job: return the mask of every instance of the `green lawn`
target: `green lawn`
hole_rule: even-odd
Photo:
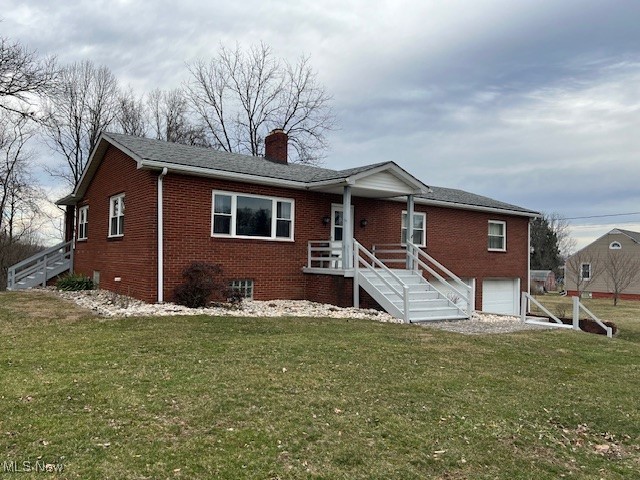
[[[422,327],[349,320],[171,317],[106,320],[94,317],[48,294],[7,293],[0,295],[0,332],[4,341],[0,354],[0,444],[5,468],[26,462],[63,463],[63,474],[0,474],[1,478],[159,479],[263,478],[388,479],[474,479],[637,478],[640,470],[640,322],[633,313],[617,322],[622,331],[615,339],[564,330],[523,332],[509,335],[466,336]]]

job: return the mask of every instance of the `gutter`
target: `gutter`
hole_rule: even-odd
[[[157,192],[157,238],[158,242],[157,247],[157,303],[163,303],[164,272],[163,271],[164,256],[163,251],[163,178],[167,175],[168,171],[167,167],[164,167],[158,177]]]

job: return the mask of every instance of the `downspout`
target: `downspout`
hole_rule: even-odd
[[[530,277],[531,265],[531,224],[532,220],[529,220],[528,225],[528,236],[527,257],[528,261],[527,276],[527,292],[530,296],[531,293],[530,286],[531,275]],[[530,302],[527,296],[527,313],[530,309]]]
[[[163,271],[163,192],[163,178],[167,175],[168,171],[167,167],[164,167],[158,177],[157,196],[157,242],[158,240],[157,249],[157,303],[163,303],[163,288],[164,284],[163,279],[164,272]]]

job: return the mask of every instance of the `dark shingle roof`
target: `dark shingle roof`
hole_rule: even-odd
[[[616,229],[619,231],[624,234],[628,236],[638,243],[640,243],[640,232],[628,231],[630,230]]]
[[[306,183],[343,178],[375,167],[382,164],[371,165],[340,171],[299,164],[283,164],[266,160],[261,158],[207,148],[191,146],[175,143],[114,133],[107,133],[105,135],[145,160],[168,163],[199,168],[213,169],[223,171]]]
[[[533,214],[537,214],[537,212],[486,197],[457,189],[431,186],[431,193],[420,195],[419,197],[440,202],[484,207]]]
[[[115,133],[105,133],[104,136],[133,153],[143,160],[242,174],[295,182],[308,183],[337,180],[361,173],[392,162],[383,162],[342,170],[335,170],[299,164],[283,164],[256,157],[207,148],[191,146]],[[464,205],[497,209],[527,214],[538,214],[533,211],[461,190],[441,187],[430,187],[431,192],[419,196],[423,199],[460,206]]]

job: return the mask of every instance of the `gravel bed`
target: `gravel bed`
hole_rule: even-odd
[[[219,307],[197,308],[189,308],[172,303],[152,304],[104,290],[72,292],[59,291],[48,287],[49,290],[68,300],[101,316],[110,317],[191,315],[273,317],[293,316],[298,317],[349,318],[365,319],[391,323],[403,323],[385,312],[372,309],[342,308],[332,305],[300,300],[243,301],[235,308]],[[521,330],[544,329],[548,327],[523,324],[519,317],[489,314],[477,312],[468,320],[437,321],[421,323],[419,326],[466,334],[510,333]]]

